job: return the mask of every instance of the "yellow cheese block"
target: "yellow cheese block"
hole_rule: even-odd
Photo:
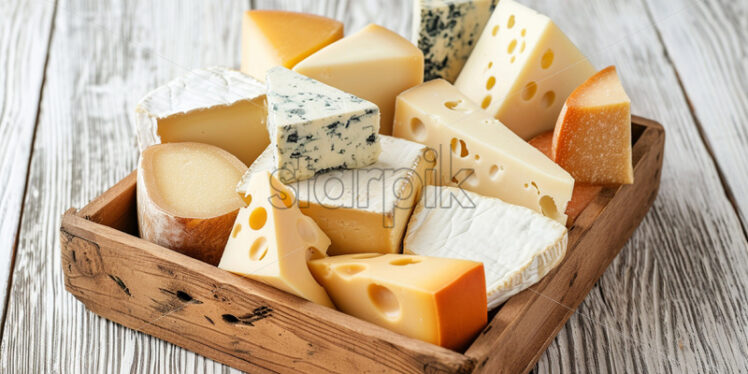
[[[554,132],[552,147],[553,159],[573,176],[578,182],[604,185],[633,183],[630,101],[623,88],[613,65],[599,72],[573,91],[567,100],[558,119]]]
[[[466,347],[487,322],[487,304],[485,278],[483,264],[472,261],[421,256],[389,254],[385,255],[372,253],[329,257],[310,261],[309,265],[315,277],[325,288],[337,307],[344,312],[405,335],[445,347],[458,350]]]
[[[265,80],[266,71],[273,67],[280,65],[289,69],[308,56],[325,46],[343,37],[343,24],[335,20],[316,15],[292,12],[272,10],[254,10],[245,12],[242,29],[242,56],[241,71],[261,81]]]
[[[405,92],[398,97],[394,131],[393,135],[429,145],[438,155],[436,178],[441,185],[456,186],[487,196],[500,198],[506,202],[532,209],[564,224],[567,217],[564,213],[573,191],[574,180],[571,175],[471,101],[445,80],[440,79],[427,82]]]
[[[311,218],[302,214],[293,202],[295,198],[290,190],[269,173],[265,171],[256,174],[251,178],[245,200],[249,204],[240,210],[235,222],[218,267],[225,270],[253,279],[257,280],[324,306],[333,306],[325,291],[313,278],[307,266],[307,260],[314,258],[324,257],[331,241]]]
[[[172,143],[151,146],[142,152],[138,166],[137,181],[137,207],[140,236],[144,239],[214,265],[218,263],[238,211],[245,204],[234,192],[234,187],[246,169],[245,165],[234,156],[215,146],[196,143]]]
[[[294,67],[295,71],[302,74],[374,103],[379,107],[381,115],[380,133],[387,135],[391,134],[396,96],[405,90],[423,82],[424,57],[421,51],[406,39],[394,32],[375,24],[370,24],[359,32],[333,43],[310,56]]]

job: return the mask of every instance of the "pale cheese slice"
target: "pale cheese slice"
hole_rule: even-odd
[[[486,197],[467,191],[452,187],[426,186],[410,220],[404,242],[404,252],[418,255],[464,259],[481,262],[485,266],[488,308],[495,308],[509,298],[539,281],[564,259],[568,237],[566,228],[559,223],[523,207],[505,203],[499,199]]]

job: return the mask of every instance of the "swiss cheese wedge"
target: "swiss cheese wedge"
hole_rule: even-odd
[[[445,347],[458,350],[467,346],[486,323],[487,315],[484,270],[482,263],[462,260],[391,254],[386,255],[371,253],[364,254],[336,256],[310,261],[309,265],[315,277],[325,288],[336,305],[341,311],[405,335]]]
[[[621,84],[614,65],[600,71],[572,92],[565,104],[558,119],[554,132],[552,151],[553,159],[573,176],[579,182],[604,185],[631,184],[633,180],[630,101]]]
[[[253,10],[245,12],[242,28],[242,56],[241,71],[258,79],[264,81],[267,69],[277,66],[291,68],[305,58],[325,46],[343,37],[343,24],[335,20],[317,15],[275,10]]]
[[[234,156],[215,146],[196,143],[171,143],[151,146],[143,151],[140,158],[137,175],[137,207],[140,236],[147,240],[211,264],[217,265],[238,211],[244,204],[234,191],[234,187],[246,169],[245,165]]]

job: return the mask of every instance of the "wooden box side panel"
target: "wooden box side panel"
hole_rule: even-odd
[[[236,276],[217,268],[68,212],[64,215],[61,229],[62,259],[66,289],[95,313],[128,327],[163,339],[236,368],[255,373],[262,372],[306,373],[323,372],[349,373],[358,372],[471,372],[474,361],[463,355],[443,348],[402,336],[328,308],[322,307],[260,283]]]
[[[541,355],[631,236],[653,203],[658,191],[664,146],[664,129],[655,122],[635,117],[633,122],[646,127],[633,148],[635,184],[612,189],[604,189],[579,217],[569,232],[569,243],[566,256],[562,263],[539,283],[510,299],[501,309],[468,350],[465,355],[477,359],[475,373],[517,373],[530,371]]]

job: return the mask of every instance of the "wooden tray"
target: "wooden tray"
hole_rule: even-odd
[[[529,371],[549,344],[641,222],[657,195],[664,148],[664,130],[657,122],[633,116],[633,153],[635,184],[603,190],[581,214],[570,229],[567,254],[562,263],[539,283],[508,300],[500,309],[489,316],[489,323],[466,352],[458,352],[406,337],[334,310],[323,307],[257,282],[240,277],[137,237],[135,173],[130,175],[80,210],[70,209],[63,216],[60,230],[62,263],[66,289],[96,314],[131,328],[170,342],[236,368],[251,372],[331,372],[340,373],[375,372],[401,372],[516,373]]]

